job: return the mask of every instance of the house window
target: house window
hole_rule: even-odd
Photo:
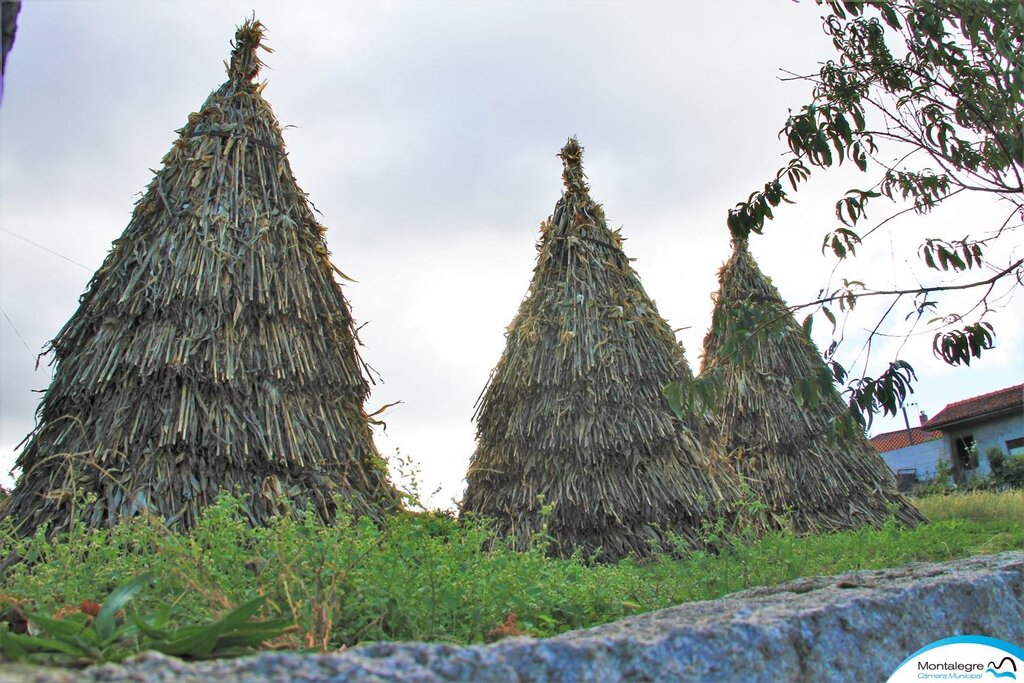
[[[1010,457],[1019,456],[1024,456],[1024,438],[1017,438],[1006,441],[1006,446]]]
[[[978,466],[978,461],[974,438],[971,434],[955,439],[955,445],[956,455],[960,468],[965,471],[974,469]]]

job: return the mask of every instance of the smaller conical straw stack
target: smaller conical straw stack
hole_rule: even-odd
[[[732,258],[721,268],[711,329],[705,338],[702,374],[716,375],[719,382],[720,444],[730,465],[741,475],[755,497],[766,505],[771,524],[777,527],[791,527],[798,533],[834,531],[869,525],[879,526],[891,518],[909,526],[925,521],[923,515],[897,491],[892,473],[864,436],[840,437],[834,425],[847,414],[847,407],[833,384],[820,378],[831,376],[816,347],[790,313],[777,289],[758,267],[744,238],[735,238]],[[829,388],[815,401],[807,401],[800,387],[825,385]]]

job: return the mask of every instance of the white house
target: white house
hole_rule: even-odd
[[[941,432],[944,451],[949,454],[955,481],[960,482],[979,474],[989,474],[989,464],[986,456],[990,449],[999,448],[1005,456],[1024,455],[1024,383],[950,404],[923,425],[924,430]]]

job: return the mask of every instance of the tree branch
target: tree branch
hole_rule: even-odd
[[[1024,264],[1024,258],[1018,260],[992,277],[985,280],[959,285],[944,285],[898,290],[869,290],[852,295],[856,298],[876,296],[898,296],[930,293],[934,292],[964,290],[993,284],[1002,278],[1012,273]],[[810,302],[788,307],[790,311],[794,311],[809,307],[849,298],[850,293],[833,295]]]

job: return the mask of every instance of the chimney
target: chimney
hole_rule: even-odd
[[[923,427],[925,425],[928,420],[928,418],[927,414],[923,411],[921,411],[919,417],[920,421],[920,425]]]

